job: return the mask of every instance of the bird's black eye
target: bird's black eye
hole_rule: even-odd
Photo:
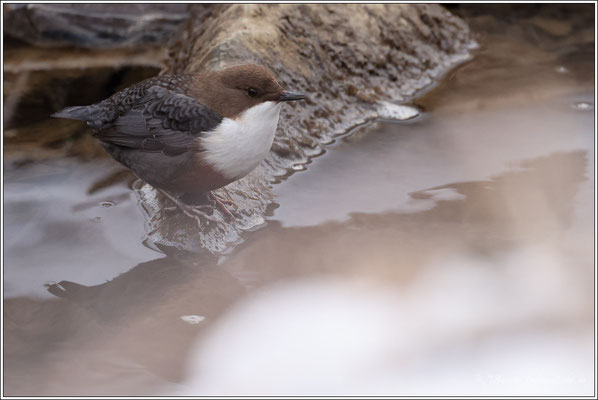
[[[253,88],[249,88],[248,91],[248,95],[251,97],[256,97],[257,95],[257,90]]]

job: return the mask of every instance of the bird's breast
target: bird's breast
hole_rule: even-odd
[[[204,151],[202,155],[203,161],[207,163],[213,168],[228,179],[237,180],[248,174],[267,156],[272,145],[277,126],[281,104],[273,102],[264,102],[249,109],[234,119],[224,118],[220,125],[200,138],[200,144]]]

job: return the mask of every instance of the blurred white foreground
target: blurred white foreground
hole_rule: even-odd
[[[514,251],[499,259],[459,259],[440,261],[429,266],[414,282],[404,289],[373,282],[359,284],[339,279],[299,281],[277,284],[256,292],[225,314],[192,351],[184,391],[185,395],[592,395],[594,386],[593,336],[591,321],[587,321],[587,301],[592,284],[571,281],[582,274],[567,272],[572,266],[551,248],[539,246]]]

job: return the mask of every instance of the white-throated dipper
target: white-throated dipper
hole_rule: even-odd
[[[93,105],[69,107],[52,115],[56,117],[86,121],[109,154],[119,162],[134,171],[136,175],[160,191],[172,201],[187,215],[196,219],[200,216],[212,219],[197,206],[187,204],[191,199],[205,198],[206,194],[229,215],[228,209],[209,191],[222,187],[247,175],[267,156],[273,142],[282,102],[305,99],[305,95],[284,90],[267,67],[246,64],[206,73],[182,75],[165,75],[145,80],[117,93],[105,100]]]

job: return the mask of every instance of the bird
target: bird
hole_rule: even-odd
[[[268,155],[274,139],[281,107],[284,102],[308,99],[306,95],[283,89],[269,68],[254,64],[244,64],[213,71],[185,74],[167,74],[147,79],[129,87],[96,104],[68,107],[51,115],[55,117],[83,121],[92,129],[92,135],[100,141],[107,153],[165,196],[186,215],[200,222],[200,217],[215,220],[203,210],[206,198],[214,202],[228,216],[233,217],[224,204],[224,200],[210,193],[244,177],[257,167]],[[228,202],[234,204],[229,196]]]

